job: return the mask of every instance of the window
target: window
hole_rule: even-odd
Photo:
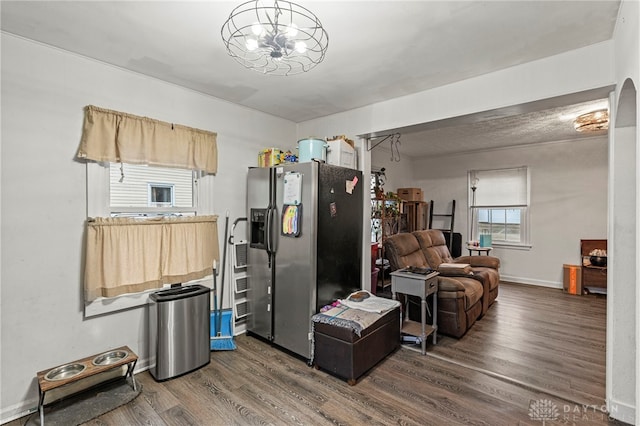
[[[218,238],[216,226],[208,226],[218,221],[214,215],[205,215],[213,210],[213,183],[211,175],[217,173],[217,133],[88,105],[85,109],[82,137],[76,158],[87,161],[87,252],[85,270],[85,317],[145,305],[149,291],[138,291],[172,283],[174,279],[189,280],[204,277],[217,257]],[[145,228],[161,227],[161,246],[165,240],[174,245],[184,245],[187,239],[171,237],[171,233],[185,227],[197,228],[202,224],[210,229],[211,235],[198,241],[214,243],[212,247],[195,248],[200,259],[195,263],[191,261],[194,257],[181,247],[177,249],[181,255],[173,256],[161,247],[166,258],[158,258],[158,245],[146,237],[128,236]],[[119,244],[117,248],[105,249],[106,243],[98,237],[104,233],[100,227],[127,228],[124,237],[111,238]],[[139,254],[161,263],[161,268],[140,266],[135,259]],[[119,256],[135,265],[123,268],[111,267],[108,262]],[[171,215],[197,215],[202,217],[194,218],[152,217]],[[106,280],[101,270],[123,274]],[[132,272],[141,275],[131,279]],[[134,165],[152,164],[152,167]],[[179,271],[172,270],[176,263]],[[150,218],[139,222],[137,218]],[[198,236],[203,230],[196,229]],[[200,199],[203,206],[198,206]]]
[[[519,243],[523,241],[522,234],[523,229],[522,224],[523,208],[493,209],[483,209],[481,208],[477,210],[478,219],[477,224],[478,234],[488,234],[492,235],[492,242],[498,242]]]
[[[87,217],[150,217],[162,215],[174,215],[187,216],[212,214],[213,175],[177,168],[163,168],[129,164],[87,162]],[[111,298],[100,298],[85,305],[85,316],[89,317],[145,305],[148,301],[149,293],[156,290],[150,290]],[[149,206],[149,185],[173,185],[173,206]],[[201,280],[200,284],[211,286],[210,280]]]
[[[111,216],[135,215],[186,214],[193,214],[196,209],[194,193],[196,182],[193,171],[179,168],[167,168],[128,164],[110,163],[109,172],[109,204]]]
[[[529,171],[527,167],[514,168],[493,170],[475,170],[468,173],[469,178],[470,218],[471,229],[470,234],[472,240],[479,240],[481,235],[490,234],[493,246],[516,246],[529,247],[528,215],[529,211]]]
[[[170,207],[174,206],[174,185],[166,184],[148,183],[149,189],[149,207]]]

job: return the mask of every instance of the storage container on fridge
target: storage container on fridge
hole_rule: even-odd
[[[298,140],[298,162],[302,163],[307,162],[314,160],[326,161],[326,154],[327,143],[322,139],[310,138],[305,139]]]
[[[357,165],[355,149],[343,139],[337,139],[327,142],[327,163],[329,164],[355,169]]]

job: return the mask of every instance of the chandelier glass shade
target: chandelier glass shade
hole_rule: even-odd
[[[243,3],[234,9],[222,27],[221,34],[228,52],[233,58],[247,68],[266,74],[283,75],[293,75],[308,71],[324,60],[328,44],[328,35],[317,17],[308,9],[288,1],[253,0]]]
[[[576,131],[581,132],[607,130],[609,126],[609,114],[607,109],[600,109],[602,110],[593,111],[579,116],[575,119],[574,123],[574,127]]]

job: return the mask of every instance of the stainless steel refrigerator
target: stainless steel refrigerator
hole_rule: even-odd
[[[363,189],[367,183],[363,181],[361,171],[315,162],[282,165],[269,168],[250,168],[248,173],[247,212],[249,223],[248,280],[249,319],[247,327],[248,331],[307,359],[311,359],[311,318],[320,308],[361,288],[361,277],[363,210]]]

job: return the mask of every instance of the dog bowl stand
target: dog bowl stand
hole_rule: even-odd
[[[38,384],[39,388],[39,401],[38,408],[40,419],[40,426],[44,426],[44,401],[46,392],[50,391],[106,371],[127,365],[127,370],[123,378],[130,377],[134,391],[137,391],[135,379],[133,375],[134,369],[138,359],[137,355],[126,346],[125,346],[91,356],[56,367],[51,368],[37,373]],[[86,367],[79,373],[67,378],[63,378],[56,380],[45,378],[50,371],[70,364],[80,364]],[[121,359],[102,365],[96,365],[93,361],[98,357],[109,352],[125,352],[128,354]]]

